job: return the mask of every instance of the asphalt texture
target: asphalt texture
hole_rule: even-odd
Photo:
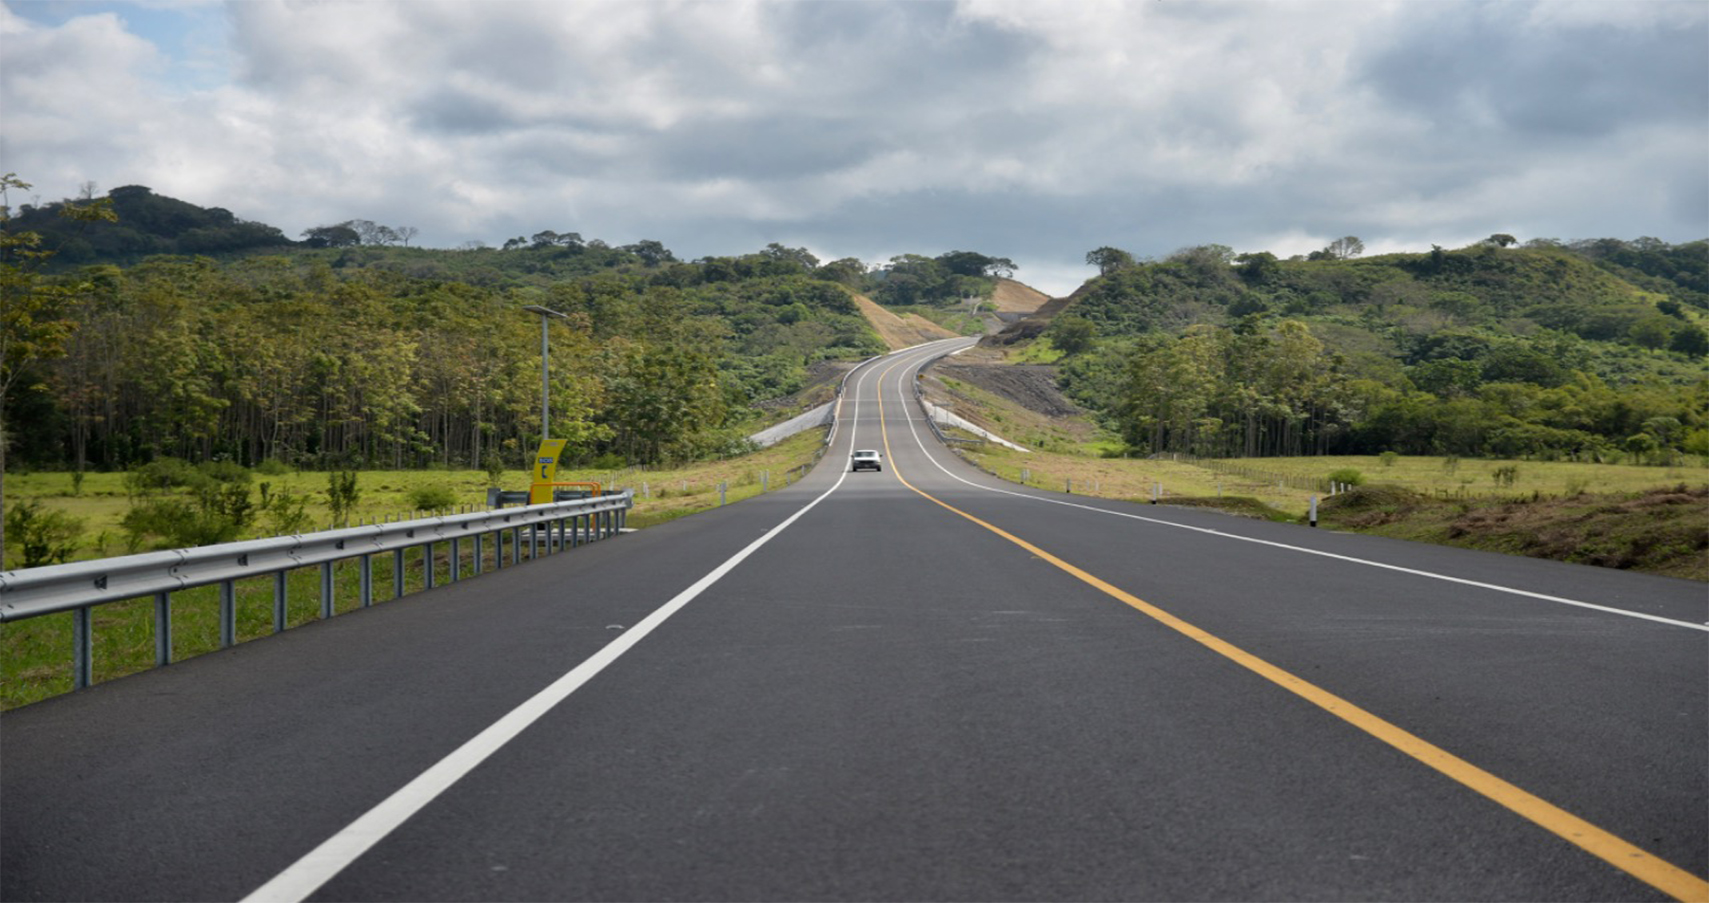
[[[933,441],[906,388],[919,366],[957,341],[881,358],[849,379],[831,452],[807,479],[787,489],[0,715],[0,899],[218,900],[246,898],[549,685],[633,631],[634,645],[302,895],[325,900],[1101,900],[1192,899],[1667,900],[1665,892],[1218,651],[1201,636],[1235,647],[1695,876],[1709,875],[1709,632],[1709,602],[1702,584],[1257,522],[1208,512],[1021,490],[974,471]],[[659,623],[647,617],[798,513],[798,517]],[[1199,640],[1064,570],[1058,561],[1185,622]],[[852,448],[883,450],[883,472],[844,473]],[[1590,609],[1442,577],[1604,606]]]

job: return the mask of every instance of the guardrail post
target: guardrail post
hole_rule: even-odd
[[[371,606],[373,601],[373,578],[372,555],[366,554],[360,556],[359,594],[361,607],[366,608]]]
[[[473,572],[475,576],[481,575],[484,570],[484,533],[478,532],[473,535]]]
[[[160,667],[172,663],[172,627],[170,605],[170,593],[165,591],[154,593],[156,666]]]
[[[400,598],[405,594],[406,584],[405,574],[406,576],[404,549],[400,548],[393,550],[393,568],[394,600]]]
[[[460,581],[461,571],[461,555],[459,537],[453,537],[450,541],[450,580],[454,583]]]
[[[219,619],[220,623],[220,640],[222,648],[228,648],[236,644],[236,599],[235,580],[225,580],[220,583],[219,597],[220,603]]]
[[[511,528],[511,564],[518,565],[522,562],[521,553],[521,529],[519,526]]]
[[[432,541],[422,546],[424,573],[424,589],[433,589],[436,585],[435,562]]]
[[[283,632],[287,627],[287,594],[288,572],[283,569],[274,573],[273,622],[273,630],[275,634]]]
[[[89,605],[74,609],[73,641],[74,649],[74,689],[83,689],[89,687],[92,681],[92,632],[91,611]]]
[[[321,567],[321,619],[331,619],[334,615],[334,581],[333,562],[329,561],[323,563]]]

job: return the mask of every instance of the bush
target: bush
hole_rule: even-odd
[[[84,525],[83,521],[61,511],[43,510],[38,501],[15,503],[5,516],[7,539],[18,546],[22,557],[22,567],[28,568],[65,562],[77,547]]]
[[[310,525],[310,519],[306,511],[309,496],[292,492],[283,488],[276,493],[271,492],[271,483],[264,482],[259,485],[261,497],[261,510],[266,514],[268,527],[273,535],[289,535],[304,532]]]
[[[120,521],[126,535],[127,548],[134,553],[151,537],[156,538],[161,546],[186,548],[234,541],[240,528],[230,519],[213,510],[192,505],[185,500],[169,499],[148,499],[135,504]]]
[[[162,457],[126,472],[124,482],[128,493],[133,496],[145,495],[178,487],[196,487],[204,481],[204,476],[193,466],[180,458]]]
[[[254,472],[267,476],[278,476],[287,474],[290,469],[287,465],[277,459],[270,458],[257,463],[254,468]]]
[[[410,489],[406,497],[415,511],[428,511],[446,509],[456,505],[456,494],[450,489],[443,486],[425,486]]]
[[[1393,467],[1399,459],[1400,455],[1392,450],[1388,450],[1380,453],[1378,457],[1381,465],[1386,468]]]
[[[334,520],[339,526],[347,526],[350,513],[360,498],[360,490],[358,486],[358,473],[354,471],[333,471],[328,473],[328,505]]]
[[[499,487],[506,469],[502,457],[495,451],[490,450],[483,456],[482,466],[487,478],[489,487]]]
[[[1329,473],[1327,479],[1332,482],[1355,486],[1364,484],[1364,477],[1359,470],[1352,468],[1339,468]]]

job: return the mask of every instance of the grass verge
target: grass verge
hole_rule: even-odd
[[[720,485],[728,504],[786,486],[799,475],[798,467],[811,464],[822,445],[823,432],[810,430],[767,449],[735,459],[652,470],[560,472],[559,479],[597,481],[613,489],[634,488],[635,504],[626,521],[633,529],[657,524],[720,505]],[[69,691],[72,687],[73,615],[65,613],[0,624],[0,710],[8,710]],[[119,474],[87,474],[80,493],[74,494],[70,474],[33,474],[8,478],[8,500],[35,500],[84,518],[100,540],[85,543],[77,558],[127,554],[117,523],[128,506]],[[94,682],[101,682],[155,667],[154,605],[151,597],[95,607],[92,613]],[[477,471],[367,472],[358,476],[363,496],[351,522],[403,519],[425,515],[408,509],[408,492],[425,485],[454,487],[461,508],[484,508],[487,475]],[[220,649],[218,587],[209,586],[177,592],[171,596],[174,662]],[[241,643],[273,634],[273,580],[265,576],[237,582],[237,640]],[[321,568],[308,566],[287,573],[287,627],[295,627],[321,618]],[[333,613],[340,614],[359,608],[360,564],[352,559],[334,565]],[[399,577],[392,554],[372,558],[375,604],[392,600]],[[407,550],[401,577],[404,595],[426,588],[428,559],[421,549]],[[326,485],[325,473],[293,473],[259,478],[306,494]],[[435,586],[451,582],[452,553],[447,542],[435,546],[431,565]],[[458,569],[465,579],[476,571],[473,542],[458,543]],[[491,540],[483,542],[481,569],[486,572],[501,566]],[[329,517],[323,490],[311,507],[320,528]],[[508,487],[525,487],[529,472],[515,470],[501,482]],[[514,546],[506,541],[504,566],[509,566]],[[526,543],[520,551],[523,561],[530,556]]]

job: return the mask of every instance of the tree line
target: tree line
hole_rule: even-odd
[[[502,286],[482,285],[410,273],[417,256],[349,258],[350,248],[331,247],[233,259],[159,255],[132,266],[100,264],[53,276],[40,270],[41,257],[6,256],[6,311],[32,308],[32,323],[48,324],[29,355],[10,354],[3,373],[16,387],[1,400],[14,455],[31,466],[122,469],[162,456],[253,464],[268,460],[309,467],[483,466],[494,455],[518,466],[540,436],[540,321],[520,308],[537,303],[568,315],[550,326],[551,436],[571,439],[573,456],[641,464],[722,454],[742,447],[755,402],[796,392],[819,360],[867,357],[883,348],[843,287],[799,249],[770,248],[757,254],[649,266],[625,252],[621,266],[565,278],[535,276],[527,255],[517,255]],[[381,255],[415,250],[379,247]]]

